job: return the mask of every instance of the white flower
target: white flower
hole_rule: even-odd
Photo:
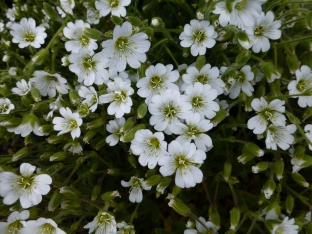
[[[65,83],[67,83],[67,80],[56,73],[54,74],[50,74],[44,71],[35,71],[34,73],[34,77],[30,78],[30,82],[32,82],[32,85],[37,88],[40,92],[41,95],[44,96],[55,97],[56,95],[56,91],[57,91],[61,94],[67,94],[68,92],[69,86]]]
[[[18,23],[14,23],[11,27],[11,29],[10,33],[13,37],[12,42],[14,43],[18,43],[19,48],[24,48],[30,45],[31,46],[35,48],[40,48],[42,43],[43,44],[44,44],[44,40],[47,36],[48,35],[44,32],[45,28],[41,26],[36,27],[36,23],[34,19],[32,18],[22,18],[19,24]]]
[[[26,115],[25,114],[22,121],[20,125],[16,127],[11,128],[7,128],[7,131],[12,132],[13,132],[16,134],[21,134],[22,138],[28,136],[32,131],[35,135],[40,136],[46,135],[38,130],[40,122],[39,121],[37,117],[32,113],[30,113]]]
[[[125,6],[128,6],[131,2],[131,0],[100,0],[95,2],[95,6],[97,10],[99,10],[101,18],[107,15],[111,12],[111,14],[116,16],[121,17],[119,16],[125,17],[127,12],[126,11]]]
[[[215,224],[214,224],[210,221],[206,221],[203,217],[199,217],[199,220],[203,222],[201,223],[204,223],[206,227],[203,227],[197,220],[196,223],[196,229],[198,230],[192,229],[186,229],[184,232],[184,234],[191,234],[204,233],[208,233],[207,230],[208,232],[207,227],[210,231],[209,234],[212,234],[217,233],[218,228],[217,228]]]
[[[286,117],[281,113],[285,113],[285,101],[282,101],[278,99],[273,100],[268,104],[265,99],[262,97],[260,99],[256,98],[251,102],[251,104],[252,108],[256,111],[257,115],[248,120],[247,124],[248,128],[248,129],[252,130],[253,128],[253,133],[256,134],[262,134],[267,128],[268,123],[269,125],[269,121],[276,126],[285,126]]]
[[[181,97],[180,92],[175,90],[170,89],[165,91],[162,95],[156,95],[152,97],[151,103],[148,107],[149,111],[152,115],[149,121],[151,125],[154,125],[155,130],[160,131],[165,131],[166,134],[172,134],[171,130],[171,126],[176,123],[180,122],[180,119],[185,119],[191,108],[190,104],[183,101]]]
[[[9,114],[11,110],[13,110],[15,107],[8,98],[0,98],[0,114]]]
[[[294,137],[290,134],[292,134],[297,130],[296,125],[292,124],[285,127],[286,126],[280,126],[270,125],[267,130],[267,137],[265,141],[266,144],[266,148],[269,149],[277,150],[277,145],[283,150],[287,150],[294,141]]]
[[[151,65],[146,71],[145,73],[146,77],[141,78],[136,84],[139,89],[137,92],[140,97],[142,97],[146,98],[145,102],[149,105],[153,96],[157,94],[157,95],[161,95],[165,90],[170,89],[179,90],[178,85],[172,83],[176,81],[177,81],[179,77],[179,72],[176,70],[172,71],[173,67],[173,65],[168,65],[164,66],[164,65],[159,63],[155,66]]]
[[[108,94],[101,95],[99,98],[100,103],[111,103],[108,107],[107,112],[109,115],[115,115],[116,118],[121,118],[125,113],[129,113],[131,110],[132,103],[132,99],[130,97],[134,92],[135,91],[131,88],[131,84],[127,82],[124,82],[121,77],[116,77],[114,81],[115,82],[108,82],[107,87],[108,85]]]
[[[72,10],[75,6],[75,1],[73,0],[60,0],[60,3],[62,8],[61,8],[58,6],[56,7],[58,12],[61,16],[62,18],[66,17],[66,13],[71,14],[69,15],[73,15],[73,11]]]
[[[306,136],[310,141],[311,143],[312,141],[312,126],[311,124],[307,124],[304,129],[305,133],[306,131]],[[312,150],[312,146],[310,143],[309,145],[309,149]]]
[[[89,232],[87,233],[93,233],[95,230],[95,234],[112,234],[116,233],[117,230],[116,225],[116,221],[114,216],[105,211],[100,211],[93,221],[84,226],[84,228],[89,229]]]
[[[18,11],[17,13],[18,8],[17,10],[17,5],[13,3],[12,6],[12,8],[8,8],[8,9],[6,13],[7,18],[11,20],[11,21],[15,21],[15,18],[19,16]]]
[[[117,227],[119,230],[115,233],[118,234],[135,234],[135,230],[133,225],[132,224],[128,224],[123,221],[121,223],[117,223]]]
[[[299,226],[293,224],[295,223],[294,218],[290,219],[288,218],[290,217],[285,217],[281,224],[277,224],[279,225],[274,225],[272,232],[272,234],[297,234],[298,232]]]
[[[100,15],[99,11],[94,9],[95,8],[88,7],[87,10],[87,22],[91,24],[98,24],[100,20]]]
[[[76,74],[78,77],[78,82],[82,83],[83,82],[85,86],[89,86],[94,83],[101,86],[105,81],[109,79],[109,72],[105,69],[108,65],[109,60],[104,58],[103,53],[97,53],[93,55],[87,50],[83,49],[77,54],[73,53],[69,55],[68,60],[72,63],[69,67],[69,70]]]
[[[64,28],[63,31],[64,36],[71,40],[65,43],[65,47],[68,52],[77,53],[82,49],[86,49],[90,52],[92,52],[98,48],[98,46],[96,42],[96,40],[86,37],[83,32],[85,27],[86,28],[90,28],[90,25],[87,23],[85,23],[81,20],[77,20],[76,19],[75,24],[71,22],[67,23],[67,27]]]
[[[153,134],[150,130],[146,129],[142,130],[138,130],[135,134],[135,137],[133,141],[132,139],[131,146],[132,154],[139,155],[139,163],[143,166],[149,165],[148,166],[148,168],[151,169],[155,168],[160,158],[168,154],[167,150],[166,152],[167,147],[167,143],[164,139],[164,134],[161,132],[157,132]]]
[[[66,151],[70,152],[74,154],[82,154],[83,150],[83,149],[80,143],[76,140],[73,141],[68,143],[63,147],[64,151]]]
[[[209,84],[212,88],[217,90],[218,91],[218,95],[223,94],[223,89],[225,85],[223,81],[219,77],[219,69],[216,67],[211,67],[211,64],[207,64],[202,67],[200,71],[194,66],[191,66],[186,69],[186,72],[182,77],[183,80],[187,85],[182,85],[185,86],[199,82],[204,85]],[[181,90],[185,91],[185,87],[181,87]]]
[[[17,87],[12,88],[12,92],[15,94],[19,95],[20,96],[24,96],[28,94],[28,93],[31,89],[31,82],[29,82],[27,83],[23,78],[22,80],[17,82],[16,85]]]
[[[111,146],[115,146],[118,142],[123,136],[124,134],[123,127],[125,123],[125,119],[123,116],[122,118],[118,118],[114,120],[110,120],[108,124],[106,126],[106,130],[113,134],[109,135],[106,139],[106,142]]]
[[[197,148],[206,152],[212,148],[212,141],[210,137],[206,134],[203,134],[213,128],[213,125],[209,120],[203,119],[202,120],[199,113],[190,113],[186,118],[186,124],[180,123],[176,123],[172,128],[172,132],[175,134],[181,135],[175,139],[180,142],[183,146],[184,143],[189,143],[193,140],[194,141]]]
[[[267,52],[270,48],[270,43],[269,39],[278,40],[281,36],[281,30],[278,29],[281,27],[281,20],[278,20],[274,21],[274,16],[273,12],[269,11],[265,15],[263,11],[260,16],[256,20],[255,24],[253,26],[249,27],[246,28],[246,31],[252,44],[252,49],[254,53],[259,53],[260,51],[265,52]]]
[[[183,47],[191,47],[191,54],[194,56],[200,55],[204,55],[206,52],[206,48],[212,48],[216,43],[215,39],[218,37],[217,33],[215,30],[213,25],[210,25],[210,22],[205,20],[201,21],[196,20],[192,20],[191,19],[190,24],[186,24],[184,27],[184,31],[180,34],[179,39],[181,40],[180,45]]]
[[[64,231],[59,228],[58,227],[56,223],[51,219],[40,218],[36,220],[27,221],[27,226],[25,227],[21,230],[21,234],[31,234],[29,233],[37,234],[41,233],[43,234],[47,233],[56,234],[66,234]]]
[[[191,104],[192,108],[191,111],[194,113],[199,113],[202,119],[205,115],[208,119],[212,119],[220,109],[219,105],[214,101],[218,95],[217,90],[213,89],[208,83],[204,85],[198,82],[197,82],[193,85],[189,85],[186,89],[184,95],[182,95],[182,100],[187,103]]]
[[[53,116],[54,111],[57,110],[62,107],[61,102],[62,98],[60,94],[55,101],[50,103],[49,106],[49,107],[51,111],[47,114],[46,119],[47,119]]]
[[[5,233],[14,234],[19,234],[21,229],[26,226],[26,222],[23,220],[27,220],[28,219],[30,214],[28,210],[25,210],[21,212],[15,211],[8,216],[7,223],[3,222],[0,222],[0,233],[7,234]]]
[[[182,145],[177,141],[172,141],[168,146],[168,151],[171,156],[162,157],[158,163],[161,167],[160,168],[160,173],[164,176],[169,176],[176,173],[175,178],[175,184],[181,188],[185,188],[194,187],[197,183],[201,183],[203,178],[203,174],[201,170],[196,166],[200,166],[206,158],[205,152],[201,150],[197,150],[195,144],[191,143],[187,143],[187,142]]]
[[[98,103],[98,96],[96,90],[91,85],[90,87],[80,86],[80,87],[78,92],[80,97],[84,98],[86,99],[82,102],[83,104],[85,103],[89,106],[89,110],[92,112],[93,112],[97,109]]]
[[[55,131],[60,131],[58,134],[58,136],[63,134],[66,133],[70,132],[73,139],[79,137],[81,133],[81,131],[79,127],[82,123],[82,119],[80,118],[78,113],[73,113],[68,107],[64,108],[62,106],[59,110],[60,114],[64,117],[54,117],[53,122]]]
[[[134,176],[132,176],[129,182],[127,182],[123,180],[121,181],[121,185],[124,187],[131,187],[130,189],[130,193],[129,198],[130,202],[135,203],[139,203],[142,201],[143,197],[142,190],[150,190],[151,188],[151,186],[147,186],[145,183],[143,178],[139,178]]]
[[[304,96],[299,96],[298,103],[299,106],[303,108],[308,107],[306,106],[312,107],[312,91],[311,93],[312,87],[312,74],[311,70],[308,66],[304,65],[302,67],[295,72],[296,76],[296,80],[291,81],[288,85],[289,94],[293,95],[298,94],[300,94],[309,93]],[[293,97],[296,98],[296,96]]]
[[[254,74],[251,70],[251,67],[248,65],[244,65],[241,70],[236,72],[236,76],[231,79],[228,79],[228,82],[230,86],[229,91],[228,89],[229,97],[232,99],[234,99],[238,97],[241,91],[243,91],[247,96],[251,96],[254,89],[250,82],[254,79]]]
[[[0,196],[4,197],[3,202],[4,204],[9,205],[13,204],[19,199],[22,207],[27,208],[31,207],[40,203],[42,199],[42,195],[46,195],[50,190],[50,184],[52,183],[52,179],[49,175],[45,174],[36,175],[32,173],[35,171],[36,167],[28,163],[24,163],[20,165],[20,171],[21,175],[17,175],[11,172],[4,172],[0,173]]]
[[[140,67],[141,63],[145,62],[147,58],[145,53],[149,50],[151,43],[147,40],[148,38],[147,34],[143,33],[133,33],[131,23],[127,22],[123,22],[122,26],[117,25],[114,29],[113,35],[113,39],[107,40],[102,43],[103,48],[103,52],[106,56],[106,58],[110,59],[109,68],[111,73],[115,73],[115,71],[123,71],[126,69],[126,65],[129,64],[129,66],[136,69]]]

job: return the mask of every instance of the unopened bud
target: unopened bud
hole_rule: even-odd
[[[27,154],[28,156],[30,151],[28,147],[23,147],[23,148],[19,150],[15,153],[12,156],[12,161],[14,162],[19,160],[27,156]]]
[[[216,116],[212,119],[211,123],[212,122],[214,126],[215,128],[227,115],[228,114],[226,110],[222,109],[220,109],[216,114]]]
[[[61,65],[66,67],[70,65],[70,63],[68,59],[68,55],[63,56],[61,59],[62,63],[63,64]]]
[[[76,104],[80,103],[80,97],[77,91],[73,89],[71,89],[69,93],[69,97],[71,102],[73,105],[78,105]]]
[[[137,118],[140,119],[144,118],[147,112],[147,108],[148,110],[146,103],[143,103],[138,107],[137,112]]]
[[[288,194],[286,198],[286,211],[289,215],[293,210],[294,206],[294,197],[290,194]]]
[[[290,71],[291,74],[295,74],[296,70],[298,70],[300,65],[300,63],[296,54],[288,54],[286,58],[286,62]]]
[[[53,131],[53,125],[41,125],[38,129],[39,132],[46,134],[48,134]]]
[[[265,171],[268,167],[268,162],[261,162],[252,167],[252,172],[254,173],[258,173],[262,171]]]
[[[244,145],[243,152],[245,153],[249,153],[255,156],[260,157],[264,155],[264,151],[259,148],[260,147],[255,144],[250,142],[248,142],[248,143]]]
[[[266,87],[263,85],[259,85],[255,92],[255,98],[257,98],[264,97],[267,91],[266,92]]]
[[[66,157],[66,155],[67,153],[63,151],[62,152],[58,152],[54,154],[51,156],[50,157],[50,161],[63,161]]]
[[[275,80],[280,78],[281,76],[281,75],[278,71],[276,67],[270,62],[265,62],[263,65],[263,71],[266,77],[267,77],[267,81],[270,83],[271,83]]]
[[[177,197],[180,193],[182,190],[183,189],[177,186],[175,184],[172,190],[172,195],[175,197]]]
[[[206,63],[206,59],[205,55],[201,55],[197,57],[196,64],[196,68],[199,70],[203,69],[202,68]]]
[[[296,124],[300,124],[301,123],[299,119],[294,115],[290,112],[286,111],[285,112],[285,113],[291,123]]]
[[[48,3],[44,2],[43,5],[44,10],[48,16],[52,19],[58,19],[59,17],[57,13],[54,8],[50,5]]]
[[[35,65],[32,61],[28,63],[27,64],[23,70],[23,73],[26,78],[29,78],[33,76],[33,73],[35,69]]]
[[[95,148],[97,151],[99,150],[107,144],[106,141],[106,139],[104,138],[100,140],[96,143]]]
[[[159,17],[156,17],[152,18],[151,22],[151,26],[152,26],[156,28],[163,28],[164,26],[163,20]]]
[[[121,174],[121,171],[117,168],[109,168],[111,169],[107,169],[107,174],[114,176],[117,176]]]
[[[182,56],[184,57],[188,57],[190,54],[190,48],[188,47],[185,48],[185,46],[182,51]]]
[[[232,172],[232,164],[230,162],[226,161],[224,164],[223,171],[223,176],[226,181],[228,181],[228,179],[230,176]]]
[[[136,122],[136,119],[132,117],[131,117],[127,119],[123,127],[124,132],[126,132],[134,126]]]
[[[266,209],[266,215],[265,219],[267,220],[269,219],[273,219],[277,220],[281,214],[281,208],[279,204],[277,203],[279,202],[273,201],[275,202],[271,202]]]
[[[274,181],[273,180],[269,180],[265,183],[264,187],[263,192],[267,200],[268,199],[272,196],[272,195],[274,192],[276,188],[276,185]]]
[[[76,188],[67,186],[62,187],[60,189],[60,193],[65,197],[69,199],[77,199],[79,194],[79,192]]]
[[[255,155],[248,153],[243,153],[242,155],[237,158],[237,159],[240,163],[244,164],[251,160],[255,157]]]
[[[48,138],[47,139],[48,143],[51,144],[55,144],[59,143],[64,142],[64,135],[58,135],[60,136],[56,135],[52,135]]]
[[[175,199],[171,199],[168,204],[171,207],[179,214],[183,216],[187,216],[190,212],[190,208],[186,205],[184,204],[182,200],[178,198],[173,198]]]
[[[102,32],[99,31],[95,29],[87,28],[85,27],[83,30],[83,35],[84,35],[89,38],[91,38],[97,40],[101,39],[102,37]]]
[[[275,161],[274,166],[274,171],[278,180],[281,180],[283,177],[284,168],[284,164],[283,159],[279,159]]]
[[[41,101],[41,96],[40,92],[37,88],[33,87],[31,90],[31,95],[34,101],[37,102]]]
[[[307,148],[301,145],[300,145],[296,147],[294,153],[294,158],[299,159],[303,158],[305,154],[305,149]]]
[[[244,31],[240,31],[236,34],[238,43],[245,49],[247,50],[251,47],[252,43],[250,42],[249,38],[245,32]]]
[[[99,194],[101,189],[100,186],[96,185],[95,185],[92,190],[91,196],[91,200],[93,201],[96,200]]]
[[[113,31],[111,30],[107,31],[104,33],[104,35],[105,37],[110,39],[113,38]]]
[[[114,15],[111,16],[111,21],[116,25],[122,25],[123,24],[123,20],[119,17]]]
[[[55,191],[52,195],[50,200],[48,204],[48,210],[53,212],[59,205],[63,199],[63,197],[59,191],[60,190],[55,190]]]
[[[88,144],[89,144],[90,140],[97,134],[97,130],[93,129],[90,129],[90,131],[89,129],[83,138],[83,141]]]
[[[134,26],[138,27],[142,27],[143,25],[142,21],[137,17],[133,16],[128,16],[127,15],[126,20],[132,24]]]
[[[162,178],[160,175],[155,175],[151,176],[145,180],[145,184],[148,186],[154,186],[160,183],[160,182]]]
[[[73,200],[71,199],[64,199],[63,201],[62,199],[61,205],[61,209],[68,210],[68,209],[72,209],[80,207],[81,203],[82,202],[78,199]]]
[[[135,126],[134,126],[127,134],[119,139],[123,142],[129,142],[133,140],[135,136],[136,131],[143,129],[147,128],[146,127],[146,125],[144,124],[139,124]]]
[[[24,106],[28,107],[35,102],[33,100],[31,97],[27,96],[23,96],[22,95],[21,100]]]
[[[215,223],[216,228],[219,229],[220,227],[221,221],[220,216],[217,210],[212,208],[210,205],[209,210],[209,218],[214,225]]]
[[[33,56],[31,60],[37,65],[40,65],[48,58],[49,54],[49,50],[45,49],[42,49],[38,52],[36,52],[38,53]]]
[[[112,191],[106,192],[102,195],[102,199],[105,201],[110,201],[117,197],[120,197],[120,195],[118,191],[116,190],[117,191]]]
[[[159,197],[159,195],[164,193],[164,191],[169,185],[171,181],[171,178],[169,177],[164,177],[157,186],[156,189],[156,197]]]
[[[243,51],[239,54],[238,55],[236,58],[235,63],[236,66],[239,67],[246,65],[251,56],[251,51],[245,50]]]
[[[297,173],[292,173],[292,177],[294,181],[298,183],[300,185],[304,187],[309,187],[309,184],[301,174]]]
[[[136,165],[137,161],[134,155],[130,154],[132,155],[129,155],[127,159],[128,159],[128,161],[132,167],[136,168]]]
[[[230,229],[235,230],[238,224],[239,224],[241,213],[240,215],[240,210],[238,208],[234,207],[230,212],[230,225],[231,223]]]

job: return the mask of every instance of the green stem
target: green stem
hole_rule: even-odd
[[[209,202],[209,203],[213,210],[215,210],[215,207],[212,201],[207,188],[206,184],[204,182],[202,183],[205,191],[205,193]]]
[[[74,174],[77,169],[78,169],[81,164],[76,164],[76,165],[73,169],[70,174],[66,179],[62,185],[61,187],[64,187],[68,182]]]
[[[137,219],[137,212],[140,204],[139,202],[136,206],[134,211],[131,215],[129,222],[132,223],[133,223],[133,221],[136,217]]]
[[[165,43],[164,46],[167,52],[170,56],[174,62],[177,68],[179,65],[179,64],[174,57],[170,50]]]
[[[157,47],[158,46],[170,40],[167,38],[161,40],[151,47],[150,51],[151,51]]]
[[[291,24],[295,22],[300,21],[305,19],[305,17],[301,17],[293,20],[288,21],[281,25],[281,28],[284,28],[286,25],[286,28],[288,28],[287,25]]]
[[[294,42],[307,41],[312,39],[312,35],[309,36],[297,38],[290,40],[281,42],[276,45],[276,46],[280,46],[288,44],[294,43]]]
[[[180,34],[183,30],[181,29],[154,29],[154,32],[171,32]]]
[[[312,205],[310,205],[308,201],[302,196],[289,187],[285,181],[284,182],[282,185],[286,187],[288,191],[289,191],[294,195],[304,204],[308,206],[311,211],[312,209]]]
[[[273,45],[274,59],[274,64],[277,68],[277,59],[278,61],[277,50],[276,43],[272,43]]]
[[[249,229],[248,230],[247,234],[250,234],[254,228],[254,227],[256,223],[256,220],[255,217],[252,221],[252,223]]]
[[[195,220],[199,223],[207,230],[210,232],[209,228],[195,215],[193,213],[189,212],[188,215],[189,217]]]
[[[306,135],[302,128],[301,129],[301,125],[297,123],[295,123],[296,126],[298,130],[303,137],[308,143],[310,145],[312,145],[312,144],[310,140]]]
[[[56,36],[57,38],[65,26],[65,21],[62,25],[57,31],[54,35],[45,49],[47,49],[47,50],[51,47],[53,43],[56,38]]]
[[[235,206],[237,209],[239,207],[238,204],[237,196],[236,195],[235,190],[232,184],[228,183],[229,186],[232,193],[233,198]]]
[[[293,9],[289,11],[288,11],[285,13],[276,18],[278,20],[284,18],[284,17],[292,14],[296,12],[309,12],[309,10],[303,8],[299,8],[297,9]]]

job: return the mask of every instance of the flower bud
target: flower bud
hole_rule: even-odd
[[[70,102],[74,105],[78,105],[76,104],[80,103],[80,97],[77,91],[73,89],[71,89],[69,93]]]
[[[223,171],[223,176],[226,181],[228,181],[229,176],[230,177],[232,170],[232,164],[230,162],[226,161],[224,164]]]
[[[99,119],[96,119],[86,124],[87,125],[87,129],[92,129],[101,127],[105,122],[106,121],[102,118],[97,118]]]
[[[95,29],[87,28],[85,27],[83,30],[83,35],[89,38],[95,39],[96,40],[100,40],[102,37],[102,32],[99,31]]]
[[[285,113],[291,123],[296,124],[300,124],[301,123],[299,119],[290,112],[286,111],[285,112]]]
[[[121,173],[120,169],[116,168],[109,168],[111,169],[107,169],[107,174],[114,176],[119,176]]]
[[[49,50],[45,49],[42,49],[34,55],[35,56],[31,58],[33,59],[31,59],[33,63],[37,64],[35,65],[40,65],[48,58],[49,54]]]
[[[268,168],[268,162],[261,162],[252,167],[252,172],[254,173],[258,173],[264,171]]]
[[[274,181],[273,180],[269,180],[265,183],[263,192],[267,200],[268,199],[272,196],[272,195],[274,192],[276,188],[276,185]]]
[[[303,158],[303,157],[305,154],[305,150],[306,148],[304,146],[300,145],[296,147],[294,153],[294,158],[299,159]]]
[[[177,197],[182,190],[183,189],[177,186],[175,184],[172,190],[172,195],[175,197]]]
[[[219,33],[218,34],[217,40],[221,42],[227,42],[232,36],[232,32],[229,30],[224,29]]]
[[[62,152],[58,152],[54,154],[51,156],[50,157],[50,161],[63,161],[66,157],[66,155],[67,153],[63,151]]]
[[[28,147],[23,147],[23,148],[19,150],[15,153],[12,156],[12,161],[14,162],[19,160],[27,156],[28,156],[30,151]]]
[[[232,185],[239,183],[239,181],[236,177],[232,176],[230,176],[227,181],[228,184],[234,184]]]
[[[151,176],[145,180],[145,182],[146,186],[154,186],[159,184],[162,178],[160,175],[154,175],[152,176]]]
[[[250,142],[248,142],[248,143],[244,145],[243,151],[244,153],[248,153],[258,157],[260,157],[264,155],[264,151],[259,148],[260,147],[255,144]]]
[[[51,198],[48,204],[48,210],[53,212],[59,205],[63,199],[63,197],[59,191],[60,190],[55,190],[51,197]]]
[[[284,168],[284,164],[283,159],[277,159],[274,164],[274,171],[278,180],[281,180],[283,177]]]
[[[35,65],[32,61],[28,63],[27,64],[23,70],[23,73],[26,78],[29,78],[33,76],[33,73],[35,69]]]
[[[312,234],[312,222],[309,222],[306,226],[305,230],[306,228],[306,234]]]
[[[83,103],[79,104],[78,108],[78,112],[81,117],[84,117],[88,115],[89,113],[89,107],[87,103]]]
[[[187,216],[190,212],[190,208],[186,205],[184,204],[182,200],[178,198],[173,198],[175,199],[171,199],[168,204],[171,207],[179,214],[183,216]]]
[[[142,27],[143,25],[142,21],[137,17],[133,16],[127,16],[125,17],[128,22],[129,22],[134,26],[138,27]]]
[[[24,138],[24,145],[27,146],[30,144],[33,144],[34,140],[34,136],[31,134],[27,136]]]
[[[123,20],[119,17],[114,15],[111,16],[111,21],[116,25],[122,25],[123,24]]]
[[[57,13],[53,7],[48,4],[49,3],[44,2],[43,5],[44,10],[48,16],[52,19],[58,19],[59,17]]]
[[[245,49],[248,50],[252,45],[252,44],[249,39],[249,38],[245,32],[244,31],[240,31],[236,34],[238,43]]]
[[[53,131],[53,125],[41,125],[38,129],[39,132],[46,134],[48,134]]]
[[[34,100],[33,102],[33,99],[28,96],[23,96],[22,95],[21,100],[24,106],[29,107],[32,103],[33,105]]]
[[[216,127],[227,115],[228,114],[226,110],[222,109],[220,109],[216,114],[216,116],[212,119],[211,123],[212,122],[214,127]]]
[[[290,71],[291,74],[295,74],[296,70],[298,70],[300,66],[300,63],[296,54],[288,54],[286,58],[286,62]]]
[[[312,28],[312,12],[308,12],[305,17],[305,18],[307,25],[307,27],[310,31]]]
[[[61,65],[66,67],[70,65],[70,63],[68,59],[68,55],[63,56],[61,59],[62,63],[63,64]]]
[[[31,91],[31,95],[34,101],[37,102],[41,101],[41,96],[40,92],[37,88],[33,87],[32,87]]]
[[[281,76],[281,75],[278,71],[276,67],[270,62],[265,62],[263,65],[263,71],[265,75],[267,78],[268,83],[272,83],[275,80],[280,78]]]
[[[251,56],[251,51],[245,50],[243,51],[236,57],[235,64],[237,67],[241,67],[247,64],[247,63]]]
[[[215,223],[216,228],[219,229],[220,227],[221,221],[220,216],[217,210],[212,208],[210,205],[209,210],[209,218],[214,225]]]
[[[292,177],[294,181],[298,183],[300,185],[304,187],[309,187],[309,184],[301,174],[297,173],[292,173]]]
[[[247,96],[245,101],[244,104],[244,110],[247,112],[251,112],[253,109],[251,105],[252,102],[254,98],[253,94],[252,96],[248,97],[250,96]]]
[[[235,230],[238,224],[239,224],[241,213],[240,215],[240,210],[238,208],[234,207],[230,212],[230,225],[231,223],[230,229]]]
[[[99,185],[95,185],[92,190],[91,196],[91,200],[93,201],[96,200],[99,194],[101,189]]]
[[[258,205],[262,205],[263,203],[267,201],[267,200],[264,194],[262,192],[260,195],[259,193],[258,204]]]
[[[123,127],[124,132],[126,132],[134,126],[136,122],[136,119],[132,117],[131,117],[127,119]]]
[[[190,48],[188,47],[184,47],[182,51],[182,56],[186,58],[187,57],[190,55]]]
[[[60,136],[54,135],[52,135],[48,138],[47,139],[48,143],[51,144],[55,144],[59,143],[64,142],[64,135],[58,135]]]
[[[78,197],[79,191],[73,187],[65,186],[60,188],[60,193],[65,197],[69,199],[77,199]]]
[[[159,197],[161,193],[162,194],[163,194],[165,189],[168,187],[171,181],[171,178],[169,177],[164,177],[157,186],[156,189],[156,197]]]
[[[98,151],[99,150],[107,144],[106,141],[106,140],[107,139],[103,138],[97,142],[95,146],[95,149]]]
[[[271,202],[266,209],[266,214],[265,218],[266,220],[271,219],[276,219],[274,220],[278,219],[281,214],[281,208],[279,204],[277,203],[279,202],[273,201],[275,202]]]
[[[197,57],[196,64],[196,68],[199,70],[203,69],[202,68],[206,63],[206,59],[205,55],[201,55]]]
[[[160,17],[153,17],[151,21],[151,26],[155,28],[164,28],[165,26],[164,22],[163,21]]]
[[[111,39],[113,38],[113,31],[111,30],[107,31],[104,33],[104,35],[105,37]]]
[[[288,194],[286,198],[286,211],[289,215],[293,210],[294,206],[294,197],[290,194]]]
[[[58,164],[54,164],[47,169],[48,174],[52,175],[56,173],[65,166],[63,165],[65,164],[59,163]]]
[[[128,159],[128,161],[132,167],[136,168],[136,165],[137,161],[134,155],[130,154],[132,155],[129,155],[127,159]]]
[[[102,196],[102,200],[106,201],[110,201],[117,197],[120,197],[120,195],[118,191],[116,190],[117,191],[113,191],[105,192]]]
[[[119,139],[123,142],[129,142],[133,140],[135,136],[136,131],[140,130],[141,129],[145,129],[146,127],[146,125],[144,124],[139,124],[135,126],[134,126],[130,131]]]
[[[249,153],[243,153],[242,155],[237,158],[237,159],[240,163],[244,164],[251,160],[256,156]]]
[[[90,129],[90,131],[89,129],[83,138],[83,141],[88,144],[89,144],[90,140],[97,134],[97,130],[93,129]]]
[[[147,112],[147,108],[148,110],[146,103],[143,103],[138,107],[137,112],[137,118],[140,119],[144,118]]]
[[[64,199],[63,201],[62,199],[61,205],[61,209],[67,209],[65,210],[79,208],[81,204],[81,201],[78,199],[73,200],[71,199]],[[79,216],[82,214],[78,215]]]
[[[254,97],[255,95],[255,99],[256,98],[264,97],[266,94],[266,87],[263,85],[259,85],[255,92]]]

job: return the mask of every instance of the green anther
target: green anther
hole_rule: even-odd
[[[163,82],[162,77],[158,76],[152,76],[150,80],[150,84],[153,89],[158,89],[162,86]]]
[[[182,155],[181,155],[177,157],[176,158],[176,164],[178,168],[183,168],[187,167],[188,163],[187,159]]]
[[[35,40],[35,36],[32,32],[28,31],[23,35],[24,40],[27,42],[33,42]]]
[[[72,119],[71,121],[70,119],[69,127],[70,129],[74,129],[78,128],[78,124],[76,120]]]
[[[51,223],[47,223],[43,225],[40,230],[38,234],[54,234],[55,232],[55,227],[50,224]]]
[[[83,65],[85,69],[89,69],[90,70],[94,68],[96,66],[97,62],[93,60],[91,56],[88,56],[84,58]]]
[[[5,113],[8,109],[9,106],[7,104],[3,104],[5,105],[0,106],[0,113]]]
[[[296,87],[298,91],[302,92],[305,91],[308,85],[308,81],[307,83],[305,79],[303,79],[299,81]]]
[[[49,75],[48,75],[44,77],[47,79],[45,80],[52,81],[56,81],[57,82],[58,81],[57,77]]]
[[[199,108],[203,106],[204,101],[202,97],[198,96],[194,96],[192,99],[192,106],[196,108]]]
[[[89,38],[83,35],[81,35],[80,40],[80,41],[83,46],[85,46],[89,45],[89,40],[90,42]]]
[[[127,49],[129,45],[129,39],[127,37],[123,36],[121,37],[119,37],[116,41],[114,45],[116,50],[118,50],[123,51]]]
[[[109,4],[111,8],[115,8],[119,6],[120,5],[119,0],[109,0]]]
[[[193,35],[193,40],[199,43],[203,42],[206,38],[206,35],[204,30],[198,30],[194,32]]]
[[[254,30],[254,34],[257,36],[263,36],[264,30],[265,30],[264,26],[258,26],[260,27],[256,27]]]
[[[188,126],[188,129],[186,133],[188,134],[186,135],[192,136],[190,137],[196,136],[201,133],[197,130],[196,126]]]
[[[171,118],[171,119],[176,117],[177,113],[177,112],[174,106],[170,105],[168,105],[168,106],[164,108],[164,113],[166,117],[167,118]]]
[[[159,140],[155,137],[151,138],[147,141],[147,143],[153,150],[159,149],[160,148],[160,144]]]
[[[99,218],[98,226],[105,226],[111,223],[112,221],[112,216],[107,213],[103,212],[99,217],[98,220]]]
[[[245,83],[243,82],[247,79],[246,78],[245,74],[241,71],[239,71],[237,75],[237,81],[240,83]]]
[[[272,115],[271,110],[267,110],[269,109],[265,110],[259,113],[261,116],[267,120],[271,120],[272,116],[273,118],[273,113]]]
[[[199,82],[204,85],[204,84],[208,84],[210,80],[209,76],[206,74],[201,74],[197,76],[196,75],[195,81],[198,82]]]
[[[22,187],[22,189],[27,190],[31,188],[33,184],[35,176],[31,176],[27,177],[21,175],[21,177],[20,175],[17,183],[21,186],[19,187]]]
[[[17,234],[21,232],[19,231],[23,228],[23,224],[19,221],[21,220],[17,220],[12,223],[8,225],[8,233],[11,234]]]
[[[133,179],[132,180],[132,187],[139,188],[141,188],[141,180],[139,178],[135,178]]]
[[[113,100],[120,102],[125,102],[127,99],[127,94],[126,92],[122,90],[123,91],[114,91],[115,95],[115,99]]]

